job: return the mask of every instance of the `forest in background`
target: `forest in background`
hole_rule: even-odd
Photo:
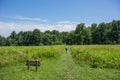
[[[47,30],[45,32],[41,32],[39,29],[35,29],[32,31],[21,31],[18,33],[17,34],[14,30],[6,39],[5,37],[0,35],[0,46],[31,46],[48,45],[58,45],[62,44],[75,45],[81,45],[98,44],[120,44],[120,20],[114,20],[111,22],[107,23],[103,22],[98,24],[94,23],[90,25],[92,26],[85,26],[85,23],[81,23],[77,25],[75,30],[68,32],[60,32],[56,30],[51,30],[53,31]]]

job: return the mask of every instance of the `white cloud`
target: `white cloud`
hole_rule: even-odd
[[[67,21],[58,21],[57,24],[78,24],[79,22]]]
[[[21,20],[26,20],[35,21],[39,21],[46,22],[47,20],[47,19],[35,18],[25,17],[21,16],[17,16],[14,18]]]
[[[29,21],[36,21],[47,22],[47,19],[35,18],[28,17],[20,16],[1,16],[4,18],[14,19],[18,20],[22,20],[26,21],[24,20]]]
[[[64,31],[70,31],[75,29],[76,28],[76,24],[51,24],[53,25],[49,24],[45,24],[31,23],[26,23],[22,24],[24,23],[19,23],[5,22],[0,22],[0,35],[5,36],[11,35],[10,34],[14,29],[16,32],[23,31],[34,30],[35,28],[39,29],[43,32],[46,30],[51,30],[49,31],[53,30],[57,30],[61,32]]]

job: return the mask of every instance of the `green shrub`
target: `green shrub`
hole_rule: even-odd
[[[89,45],[87,46],[72,46],[70,50],[72,56],[75,61],[80,64],[82,63],[83,65],[83,62],[88,65],[89,65],[94,68],[113,68],[120,69],[120,57],[119,59],[120,55],[120,49],[119,45]]]
[[[8,65],[12,65],[18,63],[18,64],[21,63],[25,62],[27,59],[34,59],[49,58],[55,58],[59,57],[61,51],[62,54],[63,52],[63,47],[59,46],[13,46],[9,47],[0,47],[0,67],[6,66]]]

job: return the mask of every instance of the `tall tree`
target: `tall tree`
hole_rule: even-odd
[[[23,46],[24,44],[24,37],[23,39],[24,35],[24,32],[22,31],[20,31],[17,36],[18,36],[18,41],[17,45]]]
[[[6,41],[5,37],[4,37],[0,35],[0,46],[5,46],[6,45]]]
[[[51,31],[52,35],[52,40],[53,44],[61,44],[62,43],[61,36],[60,32],[56,30],[52,30],[54,31]]]
[[[67,33],[66,44],[70,44],[69,45],[75,44],[75,38],[74,31],[71,31],[68,35]]]
[[[117,20],[113,20],[112,23],[112,27],[113,27],[111,31],[111,34],[113,38],[112,39],[113,44],[114,43],[118,43],[116,44],[120,43],[120,20],[116,21]]]
[[[91,35],[91,31],[90,27],[86,27],[88,28],[85,28],[84,40],[84,44],[91,44],[92,40]]]
[[[33,40],[33,45],[40,45],[42,42],[42,34],[39,29],[34,29],[33,34],[33,38],[32,42]]]
[[[92,44],[96,44],[97,43],[96,39],[97,35],[96,37],[97,30],[96,32],[97,28],[97,24],[96,23],[92,23],[94,24],[91,24],[91,39],[92,37],[91,41],[92,39]]]
[[[7,41],[8,39],[8,44],[11,45],[17,45],[17,35],[15,31],[13,31],[9,37],[8,35]]]
[[[78,24],[75,30],[75,35],[76,39],[75,37],[75,43],[78,44],[83,44],[84,40],[85,35],[84,37],[85,31],[85,24],[83,23],[79,23],[81,24]]]

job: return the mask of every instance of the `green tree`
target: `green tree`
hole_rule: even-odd
[[[116,44],[120,43],[120,20],[116,21],[117,20],[113,20],[112,23],[112,28],[111,33],[112,39],[111,39],[113,43],[118,43]]]
[[[62,32],[61,35],[61,39],[63,44],[67,44],[67,35],[70,33],[66,32]]]
[[[9,45],[17,45],[17,35],[15,31],[13,31],[10,36],[8,36],[7,40]]]
[[[91,31],[90,27],[86,27],[88,28],[85,28],[84,40],[84,44],[91,44],[92,40],[91,35]]]
[[[91,39],[92,37],[91,41],[92,39],[92,44],[96,44],[97,43],[96,39],[97,35],[96,37],[97,30],[96,32],[97,28],[97,24],[96,23],[92,23],[94,24],[91,24]]]
[[[84,37],[85,31],[85,24],[83,23],[79,23],[81,24],[78,24],[75,30],[75,43],[78,44],[83,44],[84,43],[84,39],[85,35]]]
[[[67,33],[66,44],[70,44],[69,45],[75,44],[75,38],[74,31],[71,31],[68,35]]]
[[[24,37],[23,39],[24,35],[24,32],[22,31],[21,30],[18,34],[18,41],[17,45],[23,46],[24,44]]]
[[[33,40],[33,45],[38,45],[42,44],[42,34],[39,29],[34,29],[33,34],[32,40],[33,38],[32,42]]]
[[[52,43],[52,36],[50,31],[48,30],[44,32],[44,34],[42,42],[44,45],[51,45]]]
[[[5,46],[6,44],[6,38],[0,35],[0,46]]]
[[[52,30],[51,32],[52,36],[52,40],[53,44],[61,44],[62,42],[61,36],[60,32],[56,30]]]

